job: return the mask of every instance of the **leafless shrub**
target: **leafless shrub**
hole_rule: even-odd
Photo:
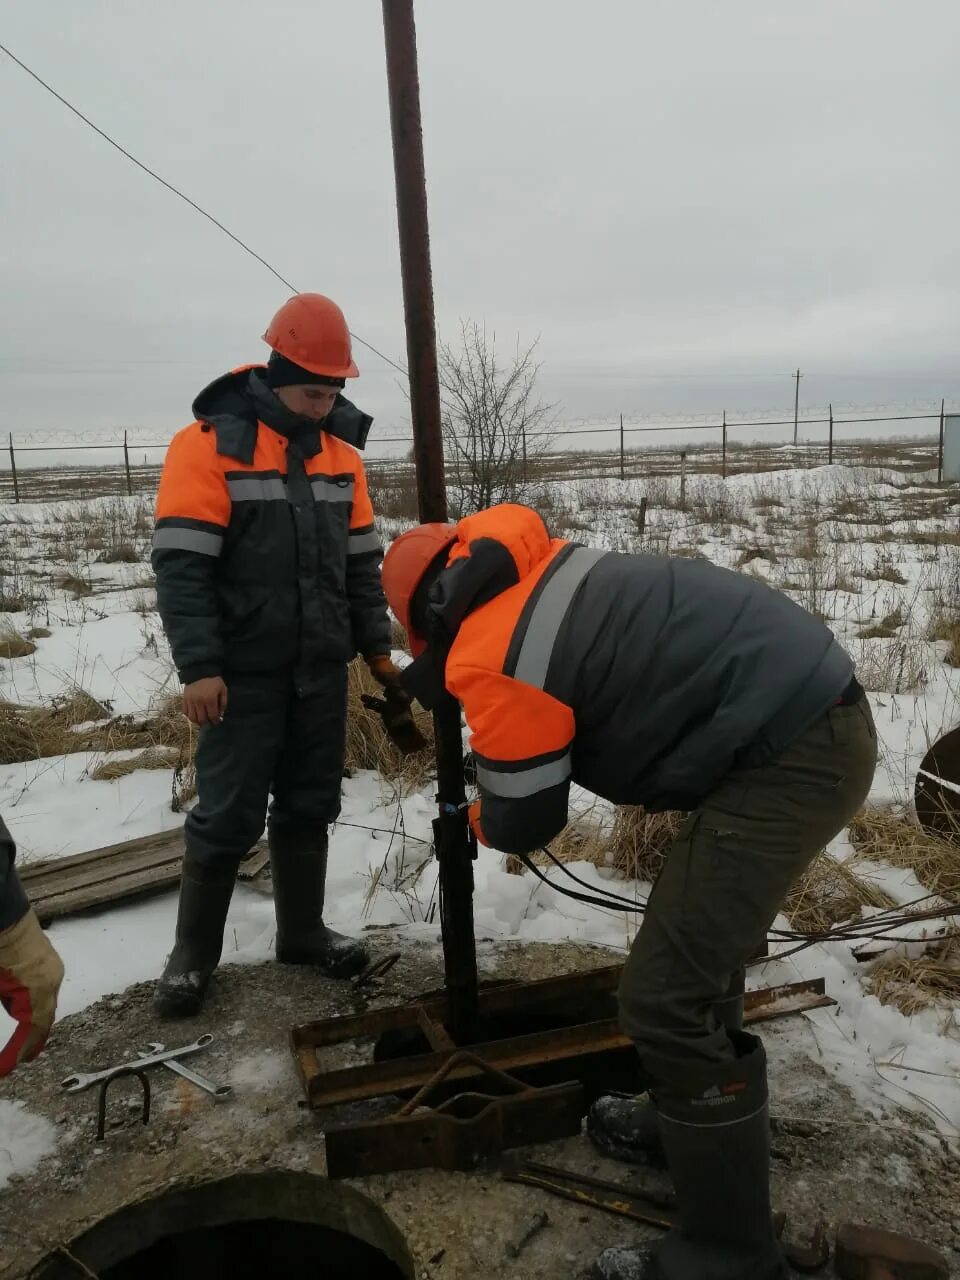
[[[484,327],[474,322],[461,322],[461,347],[440,344],[440,375],[443,431],[454,500],[461,515],[499,503],[521,499],[530,481],[530,462],[546,453],[552,438],[555,409],[536,398],[536,381],[540,366],[535,360],[536,343],[517,350],[505,365],[498,359],[495,334],[488,337]]]

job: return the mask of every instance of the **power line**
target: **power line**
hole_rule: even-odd
[[[4,45],[0,42],[0,50],[64,106],[123,156],[206,219],[270,272],[279,281],[296,294],[301,292],[269,262],[212,215],[186,194],[138,159],[91,120]],[[408,376],[407,370],[358,335],[351,333],[351,337],[402,374]]]

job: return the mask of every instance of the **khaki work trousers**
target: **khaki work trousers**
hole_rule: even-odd
[[[624,1033],[636,1043],[648,1085],[667,1084],[674,1069],[694,1063],[721,1063],[735,1055],[722,1019],[723,1004],[742,990],[744,964],[762,951],[767,931],[795,881],[823,848],[856,814],[869,792],[877,759],[876,731],[866,696],[855,704],[833,707],[774,759],[757,768],[733,770],[683,824],[651,896],[649,906],[626,963],[619,991],[620,1019]]]

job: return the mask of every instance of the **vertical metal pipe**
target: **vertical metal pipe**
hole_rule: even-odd
[[[625,467],[624,444],[624,428],[623,415],[620,413],[620,478],[622,482],[625,478]]]
[[[446,496],[435,324],[413,0],[382,0],[409,376],[419,510],[422,521],[446,521],[448,513]],[[466,816],[460,708],[452,698],[445,697],[434,713],[439,814],[433,825],[439,869],[442,938],[451,1036],[459,1043],[469,1042],[475,1026],[477,1007],[477,976],[473,908],[473,849]]]
[[[724,409],[722,423],[722,477],[726,479],[727,471],[727,427],[726,412]]]
[[[834,452],[834,420],[832,406],[832,401],[829,406],[829,434],[828,457],[828,464],[832,465]]]
[[[124,432],[124,460],[127,492],[128,496],[132,496],[132,483],[128,443],[128,434],[126,429]]]
[[[943,477],[945,434],[945,398],[942,398],[939,425],[938,466],[938,483],[942,481]]]
[[[798,418],[799,396],[799,383],[801,375],[799,367],[794,376],[796,381],[795,396],[794,428],[793,443],[795,447],[798,443]]]
[[[20,500],[19,488],[15,457],[13,437],[11,432],[8,437],[9,441],[9,451],[15,503],[19,504]]]

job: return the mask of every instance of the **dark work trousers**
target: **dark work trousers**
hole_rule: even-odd
[[[314,692],[302,698],[295,693],[292,677],[236,677],[227,680],[228,703],[223,722],[200,730],[196,761],[198,802],[185,821],[186,852],[207,865],[236,866],[263,833],[268,800],[272,792],[269,820],[270,828],[285,835],[322,835],[339,814],[345,743],[347,672],[345,664],[333,663],[312,682]]]
[[[833,707],[773,760],[760,767],[731,771],[699,808],[687,817],[668,855],[624,969],[619,994],[621,1027],[636,1044],[649,1084],[668,1083],[673,1069],[688,1064],[721,1063],[736,1056],[721,1019],[723,1001],[742,988],[744,964],[761,952],[767,931],[795,881],[823,848],[853,817],[869,793],[877,758],[876,732],[865,696],[858,703]]]

